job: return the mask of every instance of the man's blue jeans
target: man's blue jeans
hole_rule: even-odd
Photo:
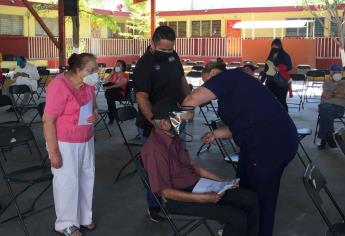
[[[324,103],[319,105],[319,114],[320,118],[319,123],[319,127],[318,138],[324,140],[328,138],[331,138],[334,132],[334,119],[342,117],[344,114],[344,107],[337,105],[326,103]]]

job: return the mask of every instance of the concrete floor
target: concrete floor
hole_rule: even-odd
[[[109,137],[105,131],[96,131],[96,179],[94,195],[94,218],[97,223],[96,231],[86,233],[86,235],[156,236],[170,235],[170,229],[168,223],[151,223],[148,219],[146,213],[145,192],[139,178],[135,175],[127,177],[113,185],[114,176],[128,158],[128,154],[116,125],[111,125],[113,137]],[[326,227],[323,221],[305,191],[302,183],[303,167],[296,157],[286,170],[282,179],[280,195],[276,216],[275,235],[280,236],[314,236],[323,235]],[[345,158],[339,149],[319,151],[312,142],[313,136],[306,138],[303,142],[314,163],[320,168],[328,181],[329,187],[342,208],[345,209],[345,189],[344,185],[345,173]],[[193,157],[207,168],[223,177],[232,178],[234,174],[232,167],[221,159],[219,152],[215,146],[208,152],[195,157],[195,153],[200,145],[200,137],[207,129],[203,124],[202,115],[197,115],[193,123],[188,128],[195,138],[188,146]],[[44,235],[57,235],[52,231],[55,217],[54,209],[51,208],[25,220],[31,235],[39,236]],[[300,113],[295,109],[290,110],[291,115],[297,125],[310,128],[314,131],[317,115],[317,103],[308,103]],[[11,168],[29,164],[37,160],[37,154],[30,155],[26,148],[18,148],[7,154],[9,160],[4,166]],[[8,223],[0,225],[0,236],[15,236],[24,235],[18,222],[13,221]],[[43,153],[45,154],[41,123],[35,123],[32,127]],[[0,184],[0,203],[4,203],[9,199],[7,190],[3,180]],[[124,127],[129,138],[135,137],[136,133],[134,122],[129,121]],[[52,191],[50,190],[43,199],[41,205],[52,204]],[[21,207],[25,208],[28,202],[33,196],[31,192],[22,199]],[[11,114],[0,111],[0,122],[8,120]],[[191,235],[203,236],[208,234],[202,227]],[[105,108],[105,101],[101,93],[97,98],[101,108]],[[330,214],[334,220],[340,219],[331,208]],[[216,230],[221,228],[219,224],[211,222],[212,227]],[[207,114],[211,117],[211,111]]]

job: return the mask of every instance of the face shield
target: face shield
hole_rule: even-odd
[[[168,120],[171,126],[170,130],[168,131],[174,135],[181,135],[184,131],[186,125],[188,121],[192,119],[194,114],[193,109],[194,111],[194,107],[179,107],[179,110],[175,111],[169,112],[169,118]]]

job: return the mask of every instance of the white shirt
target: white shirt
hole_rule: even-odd
[[[33,65],[29,63],[26,63],[26,66],[23,68],[17,65],[15,70],[14,71],[12,78],[13,80],[13,76],[18,72],[21,73],[25,73],[29,75],[29,77],[26,77],[18,76],[16,79],[15,85],[28,85],[32,91],[36,91],[38,86],[38,82],[37,82],[40,78],[36,66]]]

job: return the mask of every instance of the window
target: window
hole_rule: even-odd
[[[167,26],[169,24],[166,22],[159,22],[159,26]]]
[[[215,20],[213,21],[192,21],[192,37],[208,37],[213,36],[220,37],[221,35],[221,21],[219,20]]]
[[[43,21],[50,30],[54,36],[58,36],[58,18],[42,18]],[[38,36],[45,36],[47,35],[45,31],[43,29],[36,20],[35,23],[35,35]]]
[[[318,37],[323,37],[324,35],[324,28],[323,26],[324,22],[324,18],[315,19],[313,18],[289,18],[286,20],[315,20],[314,22],[310,22],[309,24],[308,31],[308,36],[312,38],[313,34],[314,28],[315,30],[315,36]],[[286,31],[286,36],[289,37],[294,37],[298,36],[301,37],[305,37],[307,33],[306,27],[302,28],[287,28]],[[314,27],[315,25],[315,29]]]
[[[221,35],[221,20],[214,20],[216,21],[212,21],[212,31],[211,36],[213,36],[220,37]]]
[[[184,21],[174,21],[170,22],[161,22],[160,25],[165,25],[170,27],[175,31],[176,37],[186,37],[186,22]]]
[[[330,35],[333,36],[338,37],[339,35],[338,36],[338,31],[337,24],[335,22],[331,21],[330,30]],[[343,27],[345,27],[344,24]]]
[[[11,15],[6,15],[0,14],[0,35],[23,35],[23,16]]]

